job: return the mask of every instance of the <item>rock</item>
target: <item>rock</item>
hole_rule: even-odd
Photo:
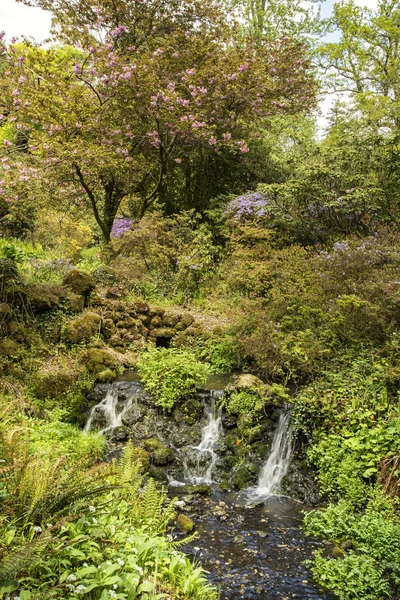
[[[59,297],[56,293],[56,289],[54,286],[43,284],[31,284],[26,287],[26,297],[33,311],[39,313],[51,310],[58,306],[60,302]]]
[[[190,494],[207,495],[211,495],[212,490],[210,486],[206,484],[187,484],[181,488],[184,493]]]
[[[148,475],[154,479],[155,480],[161,483],[167,483],[168,481],[168,477],[165,471],[161,468],[153,466],[151,466],[148,471]]]
[[[87,394],[87,398],[90,403],[94,404],[98,404],[102,401],[106,394],[107,393],[108,385],[100,383],[97,383]]]
[[[160,466],[164,466],[171,463],[174,459],[174,455],[173,451],[169,448],[162,445],[153,451],[153,460],[155,465]]]
[[[98,380],[102,382],[111,381],[116,378],[116,374],[119,364],[115,357],[107,350],[99,348],[90,348],[82,358],[83,363],[87,368],[89,372],[95,375]]]
[[[113,442],[126,442],[129,438],[129,429],[123,426],[119,426],[114,428],[107,433],[107,439],[108,439]]]
[[[344,558],[346,554],[344,550],[338,546],[335,546],[332,551],[331,556],[332,554],[332,558],[338,559],[342,559]]]
[[[175,503],[175,507],[179,508],[180,509],[184,509],[187,505],[187,503],[183,500],[177,500]]]
[[[191,532],[194,528],[194,524],[193,520],[186,516],[187,515],[180,514],[177,519],[176,523],[179,529],[184,532],[187,533]]]
[[[66,326],[64,332],[64,339],[71,344],[76,344],[88,341],[97,334],[99,334],[101,321],[101,317],[96,313],[88,312],[76,319],[69,321]]]
[[[232,415],[228,415],[225,411],[222,415],[222,424],[225,430],[226,429],[232,429],[236,427],[236,417]]]
[[[162,327],[162,328],[152,330],[152,335],[156,337],[157,338],[165,338],[169,339],[175,336],[175,330],[171,328]]]
[[[238,376],[236,380],[233,384],[231,388],[235,391],[244,391],[251,392],[260,396],[264,395],[266,391],[266,387],[262,380],[253,375],[249,374],[243,374]]]
[[[203,414],[204,409],[203,405],[200,401],[195,398],[188,400],[182,404],[179,408],[175,409],[174,414],[174,418],[177,423],[186,422],[189,426],[193,425],[200,420]]]
[[[140,404],[136,403],[131,406],[125,413],[122,418],[122,424],[131,429],[134,425],[143,421],[145,417],[148,412],[146,408]],[[148,438],[150,436],[144,436]]]
[[[63,281],[63,285],[71,289],[74,293],[78,295],[83,296],[85,306],[87,305],[90,295],[96,286],[95,282],[91,275],[80,271],[75,268],[64,277]]]
[[[137,314],[149,313],[149,306],[147,303],[140,301],[134,301],[131,306]]]

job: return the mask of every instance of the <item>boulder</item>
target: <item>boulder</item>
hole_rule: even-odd
[[[96,285],[95,281],[92,276],[86,273],[80,271],[76,269],[72,269],[64,278],[63,283],[64,286],[69,288],[76,294],[84,297],[84,302],[86,306],[91,293],[95,289]]]
[[[78,318],[73,320],[69,321],[64,330],[64,339],[71,344],[78,344],[82,342],[86,342],[100,332],[101,318],[97,313],[87,312]]]

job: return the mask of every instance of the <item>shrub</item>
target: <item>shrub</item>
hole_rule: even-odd
[[[210,368],[208,364],[201,363],[190,351],[177,349],[155,348],[148,350],[142,354],[138,367],[145,388],[155,397],[157,405],[167,410],[171,410],[174,405],[195,394],[197,389],[205,384]]]

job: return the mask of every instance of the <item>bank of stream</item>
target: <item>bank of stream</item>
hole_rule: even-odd
[[[204,390],[199,390],[199,397],[203,405],[202,415],[178,426],[168,416],[156,413],[136,374],[128,373],[113,384],[99,386],[96,392],[98,403],[92,408],[86,428],[97,427],[108,436],[114,452],[129,438],[142,447],[149,449],[150,445],[157,450],[157,443],[167,444],[149,473],[168,485],[169,497],[178,497],[177,506],[180,512],[194,522],[199,538],[184,549],[187,554],[200,561],[209,574],[209,578],[221,591],[221,600],[288,600],[294,598],[305,600],[332,600],[334,596],[317,587],[304,563],[316,549],[331,551],[322,542],[305,536],[301,526],[304,511],[311,510],[308,505],[282,493],[282,482],[290,470],[294,445],[290,428],[290,414],[283,409],[275,416],[274,429],[269,435],[269,451],[259,470],[256,484],[237,492],[220,488],[218,482],[227,479],[221,468],[221,454],[225,452],[224,439],[223,415],[218,406],[224,389],[231,381],[230,377],[212,378]],[[298,474],[291,479],[298,482],[302,474]],[[182,533],[176,530],[174,536],[181,537]]]

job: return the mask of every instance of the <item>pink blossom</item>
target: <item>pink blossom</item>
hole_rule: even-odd
[[[12,145],[11,141],[7,140],[9,139],[4,139],[4,146],[9,147],[13,146]]]
[[[248,68],[248,64],[241,64],[239,68],[240,71],[243,72],[247,70]]]
[[[235,74],[232,74],[230,78],[234,81],[237,80],[237,74],[233,73]]]
[[[211,145],[216,145],[217,141],[215,137],[213,136],[209,138],[208,143]]]
[[[230,140],[232,136],[231,137],[231,133],[227,132],[229,133],[225,133],[224,136],[223,135],[225,141],[229,141]]]
[[[175,162],[178,164],[180,164],[182,161],[182,159],[180,158],[175,158]]]

